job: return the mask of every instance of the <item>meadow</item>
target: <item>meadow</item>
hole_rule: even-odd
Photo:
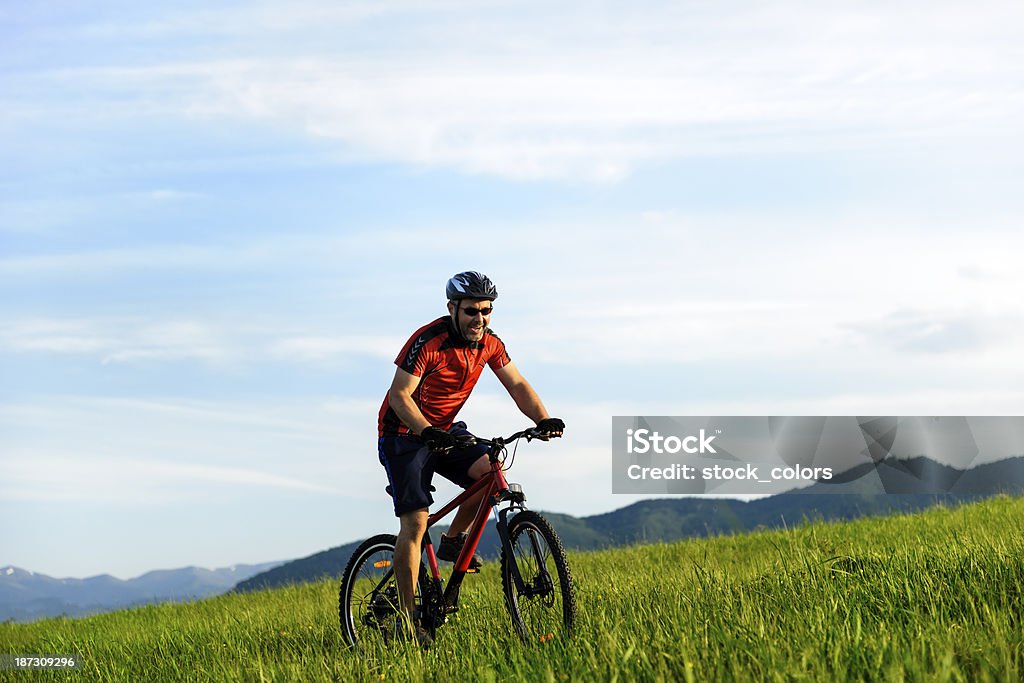
[[[1024,499],[1003,496],[970,505],[845,523],[806,523],[789,529],[570,555],[578,599],[578,628],[571,638],[524,645],[514,634],[503,602],[497,563],[491,562],[464,584],[460,612],[439,631],[435,644],[426,653],[406,645],[384,657],[361,657],[343,644],[337,617],[337,581],[325,581],[254,593],[233,594],[193,603],[149,606],[81,619],[52,619],[29,624],[0,624],[0,653],[75,653],[83,656],[81,672],[0,672],[3,680],[162,681],[428,681],[755,680],[1017,681],[1024,679],[1024,539]]]

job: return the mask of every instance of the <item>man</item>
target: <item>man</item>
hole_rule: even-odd
[[[523,414],[535,421],[539,429],[551,436],[562,436],[564,421],[550,417],[539,396],[516,369],[499,338],[488,327],[497,290],[489,278],[472,270],[454,275],[446,285],[448,314],[414,331],[396,359],[397,371],[379,412],[379,457],[386,470],[400,527],[394,555],[394,569],[403,610],[411,616],[429,505],[433,503],[430,482],[435,471],[465,489],[490,470],[485,445],[459,448],[459,437],[471,436],[464,423],[454,421],[482,373],[485,364],[490,367]],[[447,535],[442,535],[437,554],[439,559],[454,562],[458,557],[483,493],[466,501],[456,513]],[[429,645],[429,635],[415,625],[415,635],[421,645]],[[479,557],[474,556],[470,568],[480,567]]]

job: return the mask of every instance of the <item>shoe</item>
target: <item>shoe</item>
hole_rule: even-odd
[[[418,623],[414,624],[413,631],[409,630],[406,619],[399,617],[395,619],[394,632],[394,642],[398,643],[415,642],[420,648],[424,650],[428,649],[433,642],[433,638],[427,630]]]
[[[467,539],[467,533],[463,532],[452,538],[451,538],[442,533],[436,555],[438,559],[451,562],[456,562]],[[482,565],[482,560],[475,552],[468,565],[470,570],[478,570]]]

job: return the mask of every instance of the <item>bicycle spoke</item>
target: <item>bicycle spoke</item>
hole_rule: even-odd
[[[339,595],[339,616],[346,641],[364,652],[375,651],[390,647],[394,643],[396,630],[403,627],[397,622],[405,617],[400,607],[398,586],[394,574],[393,560],[395,536],[383,535],[369,540],[354,552],[344,574]],[[422,569],[415,596],[416,606],[422,606],[422,585],[425,575]]]
[[[575,616],[575,605],[572,593],[572,581],[565,556],[557,536],[546,521],[536,513],[524,512],[515,517],[509,527],[511,557],[503,554],[502,566],[503,582],[508,608],[520,635],[529,642],[545,642],[571,630]],[[521,590],[514,581],[512,564],[514,560],[523,584]]]

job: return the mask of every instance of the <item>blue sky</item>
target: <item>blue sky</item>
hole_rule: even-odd
[[[521,370],[570,429],[562,442],[524,447],[513,471],[537,508],[584,515],[622,507],[635,498],[611,495],[611,415],[1019,414],[1024,403],[1022,231],[1024,52],[1014,31],[1023,17],[1019,3],[663,3],[381,2],[302,2],[285,3],[16,3],[0,15],[0,455],[0,562],[58,576],[135,575],[154,568],[225,565],[299,557],[394,526],[375,449],[375,417],[400,346],[413,329],[443,312],[443,281],[458,270],[477,269],[492,275],[502,293],[492,322]],[[492,376],[482,382],[463,416],[484,434],[513,431],[523,422]]]

